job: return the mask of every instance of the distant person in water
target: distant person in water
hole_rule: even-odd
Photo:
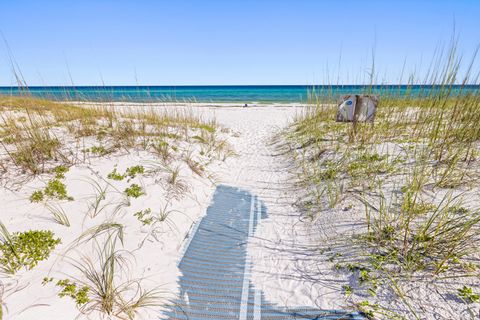
[[[246,102],[244,105],[244,108],[248,107],[248,104]]]

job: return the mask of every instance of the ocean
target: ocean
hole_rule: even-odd
[[[26,88],[12,87],[0,87],[0,95],[28,95],[36,97],[56,100],[83,101],[113,101],[136,102],[185,102],[220,103],[224,102],[247,103],[306,103],[314,97],[336,97],[347,94],[357,94],[369,92],[382,95],[406,96],[404,95],[422,96],[433,90],[441,90],[437,87],[416,85],[412,86],[402,85],[380,85],[376,86],[350,85],[318,86],[290,85],[253,85],[237,86],[229,85],[227,86],[50,86],[46,87],[34,86]],[[452,95],[472,93],[479,93],[480,86],[476,85],[461,86],[456,84],[452,89]]]

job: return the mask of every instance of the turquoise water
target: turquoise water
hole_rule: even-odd
[[[328,86],[314,86],[290,85],[288,86],[100,86],[34,87],[23,89],[16,87],[0,87],[0,94],[7,95],[17,95],[26,94],[37,97],[58,100],[91,101],[117,101],[140,102],[227,102],[250,103],[284,102],[295,103],[307,102],[311,96],[334,97],[346,94],[358,94],[367,92],[370,87],[354,85]],[[423,95],[438,88],[430,86],[385,85],[372,87],[372,93],[394,95]],[[476,85],[464,86],[453,86],[452,94],[478,93],[480,86]]]

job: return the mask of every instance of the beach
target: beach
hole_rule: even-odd
[[[2,2],[0,18],[0,320],[289,320],[293,319],[350,320],[480,320],[480,122],[479,1],[291,1],[27,1]]]
[[[257,192],[272,184],[269,178],[275,174],[269,171],[274,162],[267,149],[272,134],[282,129],[300,108],[271,106],[245,108],[222,106],[142,105],[147,110],[162,113],[167,109],[173,108],[198,115],[201,119],[217,119],[219,136],[228,142],[235,154],[222,159],[213,160],[208,166],[205,173],[200,176],[183,164],[178,178],[185,187],[178,191],[172,191],[161,174],[154,173],[158,157],[141,150],[118,151],[101,157],[92,157],[69,168],[63,179],[72,201],[55,199],[41,203],[31,202],[31,194],[47,184],[53,174],[43,174],[34,178],[14,179],[11,172],[4,173],[2,193],[2,222],[11,233],[35,229],[49,229],[62,240],[48,260],[40,262],[32,271],[22,270],[13,277],[3,277],[5,314],[5,319],[36,319],[40,311],[44,318],[71,319],[79,314],[74,302],[58,296],[59,287],[55,285],[56,281],[66,278],[75,279],[80,277],[77,262],[81,264],[95,253],[95,245],[91,243],[79,243],[78,239],[99,225],[115,222],[125,227],[121,248],[129,253],[129,273],[124,276],[130,279],[141,279],[145,288],[159,287],[164,303],[178,293],[177,282],[180,274],[177,266],[185,240],[194,223],[205,214],[216,185],[224,184]],[[150,208],[156,212],[165,208],[169,212],[168,219],[154,226],[143,224],[132,214]],[[140,165],[153,172],[133,178],[131,182],[110,180],[106,177],[113,171],[121,172],[130,167]],[[133,181],[142,186],[145,195],[132,199],[128,205],[116,212],[116,208],[123,200],[121,194]],[[60,208],[68,216],[69,226],[62,225],[52,219],[51,207]],[[92,213],[92,206],[98,199],[98,189],[107,188],[102,204],[105,208],[97,213]],[[104,106],[125,111],[142,108],[135,104],[116,103]],[[69,150],[77,149],[76,142],[64,139],[65,148]],[[153,311],[143,310],[145,317],[151,312],[158,315],[158,308]],[[81,103],[82,107],[94,107]],[[53,280],[45,283],[44,278]],[[58,132],[56,136],[61,137],[62,132]],[[23,175],[17,171],[18,177]]]
[[[2,222],[10,234],[32,230],[51,230],[61,241],[52,251],[49,257],[30,269],[20,268],[13,274],[2,273],[4,319],[37,319],[40,312],[43,319],[102,318],[101,309],[95,304],[79,304],[77,295],[60,294],[65,287],[59,281],[68,279],[78,287],[91,285],[85,272],[94,270],[101,271],[105,244],[109,243],[123,259],[115,271],[115,282],[125,284],[122,300],[136,301],[139,287],[146,291],[154,289],[156,302],[133,312],[141,319],[159,315],[168,303],[179,294],[178,280],[182,275],[178,267],[195,226],[206,213],[217,186],[221,185],[245,190],[256,196],[265,208],[265,216],[248,239],[247,253],[252,265],[251,286],[260,289],[266,301],[282,308],[313,307],[319,310],[358,310],[358,304],[366,299],[390,312],[379,316],[388,318],[393,314],[409,317],[411,310],[388,286],[380,284],[377,296],[367,296],[363,285],[355,280],[356,275],[339,269],[335,256],[352,258],[351,263],[363,263],[365,251],[338,239],[352,238],[366,230],[362,204],[348,198],[337,206],[310,220],[301,202],[307,190],[300,187],[300,174],[294,154],[298,149],[285,135],[292,123],[307,112],[308,106],[265,105],[252,107],[188,104],[132,104],[116,102],[107,104],[89,103],[71,103],[85,110],[114,110],[117,118],[148,119],[154,114],[165,116],[171,114],[194,123],[192,129],[178,128],[173,124],[160,134],[173,151],[160,153],[141,147],[141,141],[107,151],[115,140],[90,137],[78,138],[60,124],[49,129],[62,141],[62,155],[70,155],[68,170],[59,175],[55,170],[32,176],[23,169],[5,170],[2,175]],[[421,304],[427,318],[449,318],[454,314],[470,314],[472,306],[465,309],[461,300],[444,301],[451,292],[452,280],[434,281],[425,276],[425,281],[411,280],[402,284],[410,300]],[[68,197],[46,191],[52,179],[64,182]],[[33,201],[33,193],[44,188],[45,199]],[[462,278],[462,283],[476,288],[476,281],[472,278]],[[208,123],[212,127],[203,134],[197,131]],[[6,111],[20,120],[22,111]],[[345,295],[344,289],[348,283],[354,294]],[[116,306],[119,315],[125,312],[120,306]],[[57,217],[62,212],[68,222]],[[133,184],[140,188],[135,195]],[[65,160],[51,159],[52,163]]]

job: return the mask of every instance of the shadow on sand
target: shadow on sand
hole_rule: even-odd
[[[267,218],[267,211],[265,205],[255,196],[246,191],[223,185],[219,185],[216,190],[211,204],[207,210],[207,215],[196,224],[186,244],[183,258],[178,264],[183,275],[179,278],[180,295],[163,315],[171,319],[364,319],[360,313],[337,310],[321,310],[309,307],[303,307],[292,309],[286,309],[268,302],[261,291],[255,288],[250,281],[250,274],[251,262],[247,254],[248,235],[252,235],[260,219]]]

